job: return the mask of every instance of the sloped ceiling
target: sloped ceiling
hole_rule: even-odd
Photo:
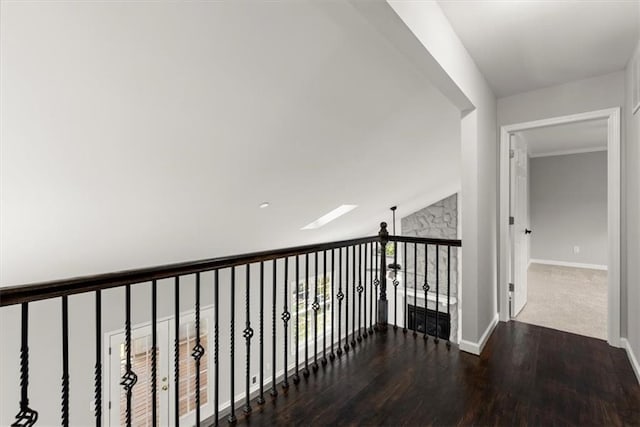
[[[61,2],[2,2],[0,39],[1,105],[1,285],[8,285],[355,236],[377,232],[379,221],[389,219],[388,207],[398,203],[401,216],[458,190],[460,174],[459,113],[404,56],[397,51],[348,4],[340,2]],[[358,204],[360,208],[316,231],[300,231],[301,227],[343,203]],[[268,209],[257,208],[263,200],[272,203]]]

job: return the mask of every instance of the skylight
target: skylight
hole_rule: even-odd
[[[358,207],[358,205],[344,204],[333,210],[307,225],[300,230],[307,230],[316,229],[321,227],[343,215],[349,212]]]

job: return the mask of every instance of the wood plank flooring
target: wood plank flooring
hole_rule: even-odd
[[[610,347],[604,341],[517,322],[499,323],[481,357],[466,354],[453,345],[449,351],[441,340],[437,346],[430,337],[427,343],[421,338],[390,329],[365,340],[351,351],[308,378],[284,391],[280,388],[276,400],[266,394],[267,403],[260,405],[253,403],[253,412],[246,418],[238,408],[238,425],[272,426],[287,425],[498,425],[536,425],[543,426],[566,425],[640,425],[640,388],[624,351]]]

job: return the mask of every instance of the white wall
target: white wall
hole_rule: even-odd
[[[623,116],[626,120],[626,151],[623,155],[626,167],[625,193],[626,197],[626,233],[623,233],[623,249],[627,253],[626,276],[627,292],[626,297],[623,301],[623,307],[627,307],[627,337],[637,360],[640,361],[640,326],[640,180],[640,110],[632,116],[632,69],[630,61],[625,72],[626,96],[623,112]],[[640,41],[638,42],[635,55],[640,55]],[[636,372],[640,382],[640,370]],[[635,368],[640,369],[640,365]]]
[[[472,104],[474,110],[462,112],[462,185],[461,189],[462,233],[462,272],[461,277],[462,319],[461,323],[462,335],[461,348],[470,350],[479,340],[497,316],[497,240],[496,235],[497,197],[496,99],[486,81],[446,18],[436,1],[409,2],[389,0],[389,4],[455,85]]]
[[[532,158],[529,163],[530,189],[529,196],[530,218],[530,227],[533,231],[530,237],[532,259],[588,264],[600,266],[608,264],[607,211],[607,152],[597,152]],[[579,253],[574,253],[574,246],[579,246]]]

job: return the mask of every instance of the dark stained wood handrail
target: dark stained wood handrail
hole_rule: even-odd
[[[371,242],[379,241],[379,236],[371,236],[362,238],[292,247],[251,253],[186,262],[87,276],[30,284],[20,285],[0,288],[0,307],[70,295],[118,287],[130,284],[139,284],[161,279],[253,263],[337,248]],[[402,241],[418,243],[438,244],[444,246],[461,246],[461,240],[453,240],[398,236],[389,236],[389,241]]]

